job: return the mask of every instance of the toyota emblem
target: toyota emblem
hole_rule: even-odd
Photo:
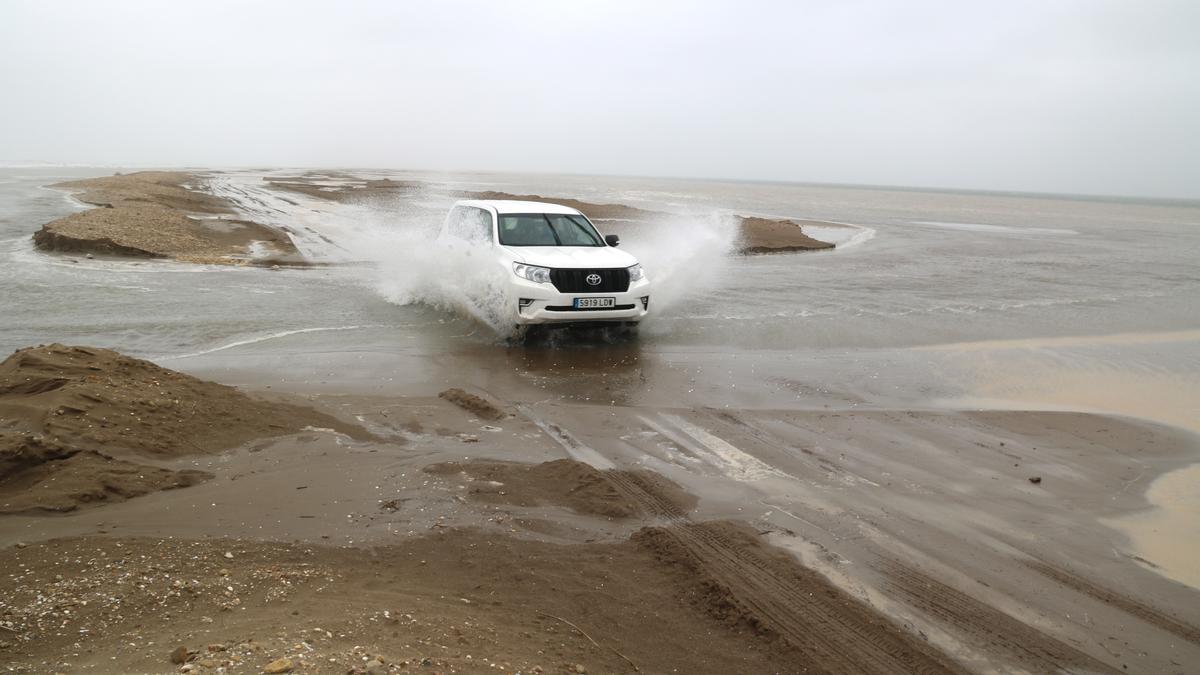
[[[585,279],[588,285],[594,286],[598,286],[602,281],[602,277],[598,274],[594,273],[588,275]]]

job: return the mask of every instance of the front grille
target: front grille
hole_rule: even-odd
[[[634,309],[636,305],[630,304],[616,305],[612,307],[602,307],[580,308],[568,305],[566,306],[548,306],[544,309],[551,311],[613,311]]]
[[[616,268],[614,269],[552,269],[550,273],[552,283],[559,292],[568,293],[600,293],[627,292],[630,282],[628,268]],[[589,285],[586,280],[588,276],[596,273],[602,279],[598,285]]]

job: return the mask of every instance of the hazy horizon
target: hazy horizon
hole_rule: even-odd
[[[646,7],[628,3],[438,3],[435,7],[361,1],[330,10],[314,3],[206,3],[200,7],[126,1],[54,6],[17,0],[0,6],[0,86],[10,104],[0,109],[0,161],[101,166],[197,166],[370,167],[419,170],[616,175],[1187,199],[1200,198],[1200,56],[1200,8],[1185,2],[1118,3],[1077,1],[1057,3],[769,3],[658,3]]]

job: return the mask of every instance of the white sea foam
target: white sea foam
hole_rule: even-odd
[[[933,221],[912,221],[912,224],[954,230],[1016,234],[1049,235],[1077,235],[1079,231],[1062,228],[1022,227],[987,224]]]
[[[818,240],[835,244],[835,251],[841,251],[858,246],[875,237],[877,232],[874,228],[848,224],[839,224],[827,226],[807,225],[803,227],[804,233]]]
[[[157,356],[156,361],[163,361],[196,357],[211,354],[242,346],[250,345],[300,334],[323,332],[356,330],[361,329],[379,327],[381,326],[354,325],[350,326],[317,327],[282,331],[231,342],[216,347],[184,354]]]

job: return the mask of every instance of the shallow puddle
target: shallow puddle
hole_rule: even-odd
[[[1152,509],[1119,518],[1102,521],[1124,532],[1130,539],[1137,555],[1150,563],[1155,570],[1172,579],[1196,588],[1200,588],[1200,488],[1200,463],[1167,473],[1154,481],[1147,492],[1147,499],[1154,505]]]

